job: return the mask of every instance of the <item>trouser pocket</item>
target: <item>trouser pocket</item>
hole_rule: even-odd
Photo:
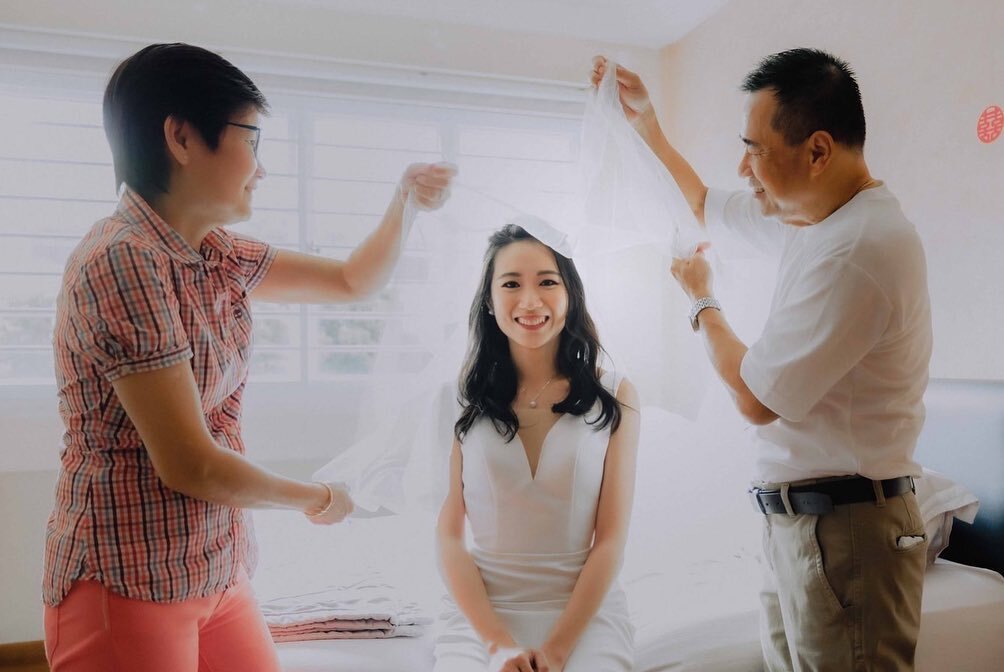
[[[52,664],[59,640],[59,612],[60,608],[58,605],[54,607],[45,604],[43,614],[44,642],[46,658],[50,665]]]
[[[837,510],[826,516],[812,516],[813,520],[807,531],[807,546],[811,549],[812,559],[821,594],[837,612],[842,612],[853,604],[854,600],[851,586],[854,568],[853,546],[850,536],[849,523],[845,511]]]

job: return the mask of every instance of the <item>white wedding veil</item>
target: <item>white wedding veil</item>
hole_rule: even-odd
[[[704,356],[685,319],[685,300],[668,273],[671,257],[690,255],[703,235],[682,193],[663,166],[627,121],[621,106],[612,62],[602,83],[588,97],[583,118],[574,197],[547,211],[520,202],[520,194],[491,193],[465,185],[462,164],[451,201],[440,212],[420,213],[409,235],[418,237],[428,257],[430,282],[404,292],[409,318],[384,337],[421,345],[433,355],[418,371],[402,372],[400,357],[388,356],[378,361],[352,444],[313,475],[316,480],[346,482],[359,509],[403,512],[419,508],[436,510],[446,493],[453,426],[461,410],[457,399],[458,375],[466,349],[468,311],[476,289],[488,236],[508,222],[517,224],[562,255],[573,258],[584,281],[588,310],[596,322],[602,343],[609,356],[602,366],[627,373],[637,387],[644,406],[658,406],[693,417],[703,388],[677,384],[681,380],[705,380]],[[409,207],[406,219],[410,222],[415,213]]]

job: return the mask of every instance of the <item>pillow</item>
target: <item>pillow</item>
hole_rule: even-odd
[[[932,564],[938,556],[948,545],[954,517],[971,524],[974,520],[979,506],[978,498],[966,488],[940,473],[924,468],[922,477],[916,480],[916,496],[929,543],[927,553],[928,565]]]

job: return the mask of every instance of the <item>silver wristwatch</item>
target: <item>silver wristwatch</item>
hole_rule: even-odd
[[[720,303],[713,297],[707,296],[698,299],[694,302],[688,317],[692,327],[695,332],[699,330],[698,315],[705,309],[710,308],[722,311]]]

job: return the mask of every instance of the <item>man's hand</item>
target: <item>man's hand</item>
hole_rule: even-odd
[[[713,280],[710,264],[704,256],[704,252],[711,244],[707,242],[703,242],[698,245],[694,254],[687,259],[674,258],[671,265],[671,272],[691,301],[708,296],[712,296]]]
[[[620,66],[617,66],[616,73],[620,101],[623,107],[626,118],[633,125],[637,126],[640,121],[649,116],[654,117],[654,110],[647,90],[637,74]],[[608,60],[602,56],[596,56],[593,60],[593,68],[591,76],[592,85],[597,88],[607,70]]]

